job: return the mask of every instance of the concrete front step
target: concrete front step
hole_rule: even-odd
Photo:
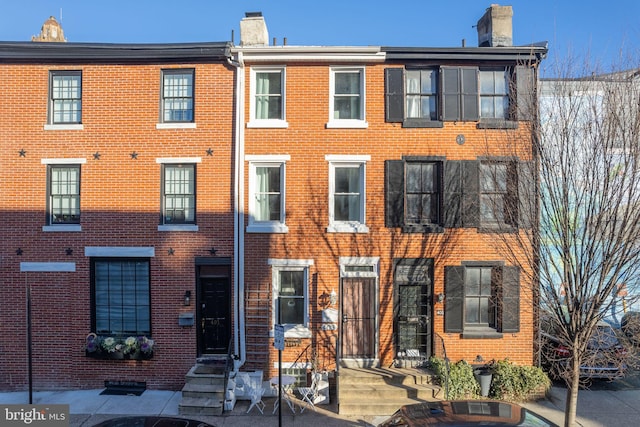
[[[217,384],[202,384],[187,382],[182,389],[182,397],[202,397],[222,399],[224,398],[224,384],[221,382]]]
[[[440,387],[432,384],[432,377],[429,372],[417,369],[373,368],[360,368],[354,369],[341,367],[339,372],[338,379],[338,390],[339,414],[344,415],[389,415],[393,413],[403,405],[438,400],[441,391]]]
[[[223,403],[218,398],[214,399],[203,397],[183,397],[182,400],[179,404],[179,413],[182,415],[203,415],[210,416],[221,415],[223,411]]]

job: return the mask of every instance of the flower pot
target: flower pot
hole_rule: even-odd
[[[475,369],[474,372],[474,376],[476,380],[479,383],[481,391],[481,396],[486,398],[489,394],[490,387],[492,379],[492,373],[486,370],[482,369]]]

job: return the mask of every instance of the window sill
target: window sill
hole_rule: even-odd
[[[368,122],[361,120],[333,120],[335,121],[330,121],[326,123],[326,128],[329,129],[335,128],[336,129],[344,129],[349,128],[360,129],[364,129],[368,128]]]
[[[312,336],[311,330],[307,326],[300,324],[301,325],[284,324],[285,334],[285,338],[311,338]],[[272,328],[269,334],[271,338],[274,336],[274,332]]]
[[[402,124],[402,128],[443,128],[444,125],[442,121],[436,121],[421,119],[405,119]]]
[[[284,120],[253,120],[246,124],[246,128],[288,128],[288,122]]]
[[[518,228],[513,226],[507,225],[495,226],[485,225],[481,225],[478,229],[479,234],[480,233],[513,233],[517,232]]]
[[[288,227],[284,224],[277,223],[275,224],[252,224],[246,227],[246,232],[249,233],[288,233]]]
[[[461,338],[466,339],[503,339],[503,334],[492,328],[488,327],[470,327],[472,328],[466,327],[461,335]]]
[[[330,233],[369,233],[369,228],[365,224],[357,223],[333,223],[328,226],[326,231]]]
[[[158,227],[158,231],[164,232],[168,231],[185,232],[196,232],[198,231],[198,227],[197,225],[189,224],[183,224],[179,225],[159,225]]]
[[[433,225],[406,225],[402,226],[402,232],[407,234],[416,233],[420,234],[429,233],[444,233],[444,227],[435,224]]]
[[[44,130],[46,131],[61,130],[83,130],[83,124],[45,124],[44,126]]]
[[[43,226],[42,229],[43,232],[81,232],[82,230],[81,225],[77,224],[62,224],[60,225],[53,225]]]
[[[186,123],[160,123],[156,124],[156,129],[196,129],[197,127],[196,123],[190,122]]]
[[[490,118],[483,119],[481,118],[477,125],[477,129],[518,129],[518,122],[502,119],[488,119]]]

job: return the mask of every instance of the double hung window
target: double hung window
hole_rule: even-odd
[[[273,155],[269,156],[245,156],[250,162],[249,195],[249,221],[248,232],[288,232],[285,222],[285,162],[289,160],[289,156],[282,156]]]
[[[365,85],[364,68],[349,68],[337,67],[331,69],[330,96],[330,104],[329,109],[330,115],[328,127],[366,127],[365,116]]]
[[[194,121],[194,70],[175,69],[163,70],[162,91],[162,122],[167,123],[189,123]]]
[[[517,176],[514,162],[481,162],[479,166],[480,182],[480,226],[497,228],[506,226],[517,226]]]
[[[504,68],[499,70],[479,70],[480,92],[480,117],[492,119],[507,119],[509,111],[509,76]]]
[[[365,222],[365,165],[371,156],[325,156],[329,162],[329,226],[328,231],[341,232],[368,232]]]
[[[82,71],[50,71],[50,96],[49,123],[53,125],[78,124],[82,123]]]
[[[163,171],[162,199],[163,203],[163,224],[195,224],[196,203],[195,182],[195,164],[163,164]]]
[[[405,165],[406,169],[405,184],[406,188],[405,197],[405,212],[407,224],[415,225],[440,224],[441,189],[440,178],[440,163],[436,162],[407,162]]]
[[[48,223],[51,225],[58,224],[80,224],[80,165],[68,164],[70,165],[49,165],[48,169],[49,175],[49,219]]]
[[[459,266],[445,266],[445,332],[449,333],[460,332],[463,338],[500,338],[502,333],[519,332],[520,322],[520,271],[518,267],[512,266],[505,266],[499,263],[493,265],[480,262],[468,261]]]
[[[251,68],[252,82],[252,94],[250,104],[251,113],[249,127],[286,127],[285,116],[285,68]]]
[[[310,337],[309,322],[309,297],[308,293],[309,269],[314,260],[301,260],[271,259],[267,262],[272,266],[273,298],[273,324],[282,324],[285,328],[285,335],[291,337]]]
[[[437,99],[437,80],[438,74],[436,69],[418,69],[416,70],[407,70],[405,74],[406,100],[406,115],[407,119],[424,119],[434,121],[438,120]]]
[[[150,335],[151,331],[150,276],[150,264],[148,259],[140,258],[91,258],[92,307],[93,329],[98,335],[135,336]]]

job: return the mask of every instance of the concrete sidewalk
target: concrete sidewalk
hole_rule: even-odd
[[[104,420],[120,416],[147,415],[179,416],[178,405],[181,400],[181,392],[171,391],[147,390],[140,396],[101,395],[102,389],[96,390],[44,391],[34,392],[34,404],[69,404],[71,416],[70,427],[89,427]],[[578,411],[578,425],[583,427],[634,426],[640,424],[640,390],[581,390],[579,394]],[[333,403],[325,406],[319,405],[316,411],[307,407],[302,414],[298,406],[294,415],[285,404],[283,408],[283,426],[329,427],[374,426],[387,417],[381,416],[341,416],[337,414],[337,405]],[[221,416],[190,416],[186,418],[198,419],[220,427],[247,426],[278,426],[278,413],[272,414],[275,398],[265,398],[266,407],[263,416],[255,408],[247,415],[249,401],[238,401],[233,411],[226,412]],[[563,426],[566,388],[552,387],[548,399],[522,404],[526,407],[558,424]],[[28,392],[23,392],[0,393],[0,404],[28,404]]]
[[[101,395],[102,390],[47,391],[35,392],[33,396],[33,404],[69,404],[71,427],[88,427],[105,420],[119,416],[146,415],[162,415],[179,417],[178,406],[182,398],[179,391],[146,390],[141,396],[127,395]],[[338,416],[336,405],[316,406],[316,411],[308,407],[301,414],[300,407],[295,406],[296,414],[292,413],[286,403],[282,409],[282,426],[295,426],[324,427],[375,426],[387,417],[359,416]],[[239,400],[232,411],[225,412],[222,416],[183,416],[187,418],[196,419],[221,427],[246,426],[278,426],[278,412],[272,414],[276,398],[263,398],[266,405],[263,415],[255,408],[246,414],[250,402]],[[25,404],[29,401],[27,392],[0,393],[0,404]]]

